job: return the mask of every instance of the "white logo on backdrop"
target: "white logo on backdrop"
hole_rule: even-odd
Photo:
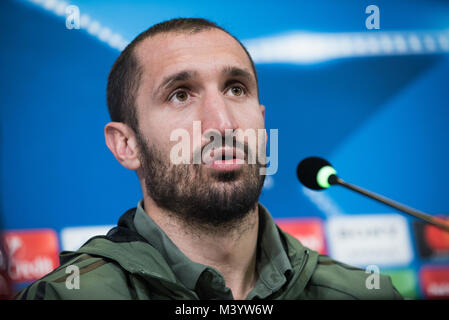
[[[375,265],[408,265],[412,259],[412,250],[407,222],[405,218],[397,214],[379,215],[348,215],[329,218],[326,225],[327,229],[329,248],[330,253],[333,258],[342,262],[358,266]]]

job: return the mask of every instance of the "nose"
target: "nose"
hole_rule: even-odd
[[[230,129],[234,130],[238,128],[237,122],[234,116],[231,106],[221,91],[214,89],[208,91],[203,99],[200,111],[200,118],[202,126],[203,133],[211,130],[218,131],[225,138],[225,130]]]

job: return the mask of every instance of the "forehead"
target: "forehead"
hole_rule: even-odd
[[[233,37],[223,31],[216,29],[209,29],[192,34],[190,33],[171,32],[158,34],[142,41],[136,48],[135,53],[143,72],[144,79],[154,84],[165,75],[171,73],[184,69],[195,70],[199,72],[221,71],[223,67],[232,66],[239,67],[253,73],[250,61],[245,51]]]

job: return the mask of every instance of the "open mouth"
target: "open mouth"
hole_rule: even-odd
[[[207,166],[211,167],[213,169],[221,171],[229,171],[239,169],[244,163],[244,151],[234,148],[220,148],[212,151],[208,160],[209,161],[205,161]]]
[[[222,161],[239,160],[243,162],[244,160],[244,152],[236,148],[222,148],[212,151],[213,155],[212,154],[213,160],[214,161]]]

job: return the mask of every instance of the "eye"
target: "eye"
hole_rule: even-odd
[[[175,101],[180,102],[184,102],[188,99],[189,95],[187,91],[185,90],[178,90],[180,91],[176,91],[170,98],[170,99],[172,102],[175,98]]]
[[[240,96],[244,95],[246,93],[244,88],[241,86],[233,86],[228,89],[227,93],[233,96],[239,97]]]

